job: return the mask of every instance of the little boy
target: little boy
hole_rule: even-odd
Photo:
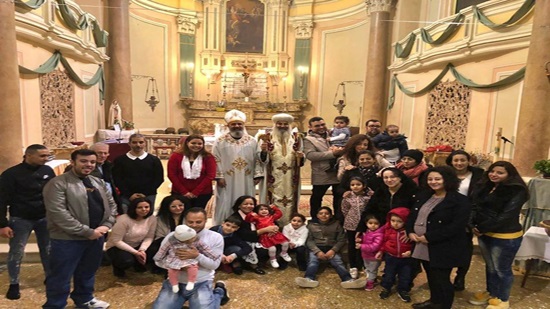
[[[335,269],[341,280],[341,287],[348,289],[353,288],[361,288],[365,286],[366,281],[361,279],[354,280],[346,268],[339,252],[346,242],[344,230],[338,221],[333,219],[332,211],[329,207],[323,206],[318,210],[317,215],[318,223],[311,222],[307,225],[308,231],[308,235],[306,245],[309,250],[309,259],[304,277],[298,277],[294,279],[298,286],[306,288],[314,288],[318,286],[319,282],[315,280],[320,262],[325,261],[329,262]]]
[[[330,133],[330,137],[327,138],[331,146],[344,147],[348,141],[351,135],[351,132],[348,126],[350,121],[348,116],[336,116],[334,120],[334,127]]]
[[[381,250],[376,254],[376,258],[381,259],[383,256],[385,263],[385,267],[381,285],[383,289],[379,296],[382,299],[386,299],[390,296],[392,287],[398,278],[397,291],[400,298],[405,302],[410,302],[411,298],[409,294],[411,287],[413,264],[413,259],[411,258],[412,248],[412,244],[406,237],[405,224],[410,212],[408,208],[402,207],[398,207],[389,211],[387,218]]]
[[[243,272],[241,265],[238,259],[240,259],[252,252],[252,247],[246,242],[234,234],[241,226],[242,222],[239,217],[231,216],[224,220],[223,224],[212,227],[209,229],[222,235],[224,240],[224,249],[222,259],[222,264],[229,266],[236,275],[241,275]]]
[[[388,125],[383,133],[378,135],[372,139],[374,146],[380,150],[381,154],[383,154],[386,160],[393,164],[399,161],[399,159],[403,156],[404,152],[408,150],[408,146],[406,138],[403,134],[399,134],[399,127],[396,125]]]

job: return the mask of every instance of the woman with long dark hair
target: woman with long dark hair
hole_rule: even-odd
[[[511,163],[504,161],[497,161],[491,165],[486,173],[482,177],[479,188],[474,194],[473,232],[478,238],[479,246],[486,265],[486,291],[474,294],[473,298],[468,301],[476,305],[490,304],[486,307],[490,309],[509,308],[509,298],[514,278],[512,270],[513,261],[522,241],[522,227],[519,221],[520,211],[523,205],[529,198],[528,188],[516,169]]]
[[[180,148],[174,151],[170,157],[167,167],[168,177],[172,183],[172,193],[181,195],[189,199],[193,207],[198,207],[205,208],[212,195],[212,182],[215,177],[216,171],[216,164],[214,156],[205,149],[205,143],[204,138],[200,135],[191,135],[181,141]]]
[[[337,176],[340,181],[345,171],[357,168],[357,164],[360,153],[366,150],[372,151],[375,155],[376,162],[378,166],[383,167],[388,167],[392,165],[380,155],[376,153],[376,149],[368,136],[364,134],[359,134],[351,137],[343,149],[342,156],[337,160],[338,164],[338,169]]]
[[[446,164],[451,167],[452,167],[460,181],[458,192],[472,199],[473,193],[485,171],[483,169],[469,165],[471,162],[471,158],[470,154],[463,150],[454,150],[446,159]],[[473,232],[470,226],[467,227],[469,259],[465,266],[458,268],[453,284],[456,291],[463,291],[465,288],[465,278],[470,266],[473,253]]]
[[[464,266],[468,260],[466,227],[470,216],[471,205],[467,197],[457,192],[460,182],[453,169],[446,166],[439,166],[427,170],[426,175],[423,179],[426,190],[420,193],[407,222],[407,230],[410,240],[416,243],[413,252],[412,257],[420,260],[427,274],[431,298],[425,302],[413,304],[413,308],[428,308],[451,309],[454,299],[454,287],[450,280],[450,273],[454,267]]]

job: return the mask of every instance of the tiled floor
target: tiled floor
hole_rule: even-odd
[[[378,298],[379,288],[371,292],[360,290],[344,290],[340,288],[338,278],[334,270],[329,267],[319,274],[320,287],[313,289],[298,288],[294,283],[294,277],[304,275],[292,266],[283,271],[267,268],[268,274],[263,277],[246,271],[242,276],[218,272],[215,280],[224,280],[227,284],[230,294],[231,300],[224,308],[375,308],[410,308],[410,304],[403,303],[395,294],[385,301]],[[101,267],[96,278],[96,296],[111,303],[112,309],[150,308],[161,286],[161,277],[147,273],[137,273],[129,272],[126,279],[117,279],[111,273],[111,267]],[[21,279],[22,299],[15,301],[10,301],[3,298],[8,286],[8,273],[4,270],[0,275],[0,309],[39,308],[45,300],[42,270],[40,264],[27,264],[22,267]],[[513,308],[528,309],[550,308],[550,278],[530,277],[525,288],[520,288],[521,275],[517,273],[512,291],[511,302]],[[477,306],[469,305],[466,300],[475,292],[483,289],[485,283],[483,267],[480,256],[475,254],[472,267],[467,277],[467,291],[456,293],[455,308],[484,308]],[[411,294],[413,302],[424,301],[429,295],[424,274],[419,274]],[[74,308],[70,300],[68,308]]]

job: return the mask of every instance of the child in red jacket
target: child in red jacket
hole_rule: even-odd
[[[384,256],[385,266],[384,273],[381,284],[383,289],[379,296],[382,300],[389,297],[391,293],[391,289],[398,277],[397,293],[403,302],[410,302],[411,300],[409,293],[412,279],[413,262],[411,256],[412,248],[412,244],[406,236],[405,224],[410,212],[408,208],[402,207],[398,207],[393,209],[387,214],[387,218],[382,246],[376,257],[380,259]]]

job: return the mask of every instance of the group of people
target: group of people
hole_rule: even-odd
[[[297,267],[305,274],[295,279],[296,285],[306,288],[318,287],[316,277],[320,262],[329,262],[340,276],[342,288],[376,289],[379,265],[385,261],[379,296],[382,300],[390,297],[397,281],[396,294],[405,302],[411,302],[410,293],[414,278],[424,269],[432,297],[412,308],[452,308],[455,291],[463,290],[473,251],[473,235],[477,236],[486,267],[487,289],[474,295],[470,302],[491,309],[508,308],[513,277],[511,266],[522,239],[519,211],[529,195],[526,185],[512,164],[504,161],[494,162],[486,172],[470,165],[470,154],[461,150],[453,151],[447,159],[447,166],[429,167],[424,163],[422,150],[408,149],[405,137],[391,124],[382,133],[380,121],[372,119],[366,122],[367,133],[350,136],[348,117],[340,116],[335,119],[335,128],[329,131],[323,118],[315,116],[308,121],[309,129],[305,136],[292,129],[293,117],[287,114],[275,114],[273,128],[252,138],[245,130],[246,114],[233,109],[224,115],[229,131],[218,137],[211,152],[206,151],[204,138],[198,134],[186,137],[168,161],[167,174],[172,183],[171,194],[162,200],[157,213],[153,215],[157,189],[165,178],[159,158],[145,152],[145,138],[138,133],[129,137],[130,151],[109,163],[108,145],[101,143],[71,153],[71,169],[57,177],[46,164],[50,152],[44,145],[31,145],[25,150],[24,162],[5,171],[0,178],[0,236],[11,238],[8,264],[10,287],[6,295],[8,299],[19,299],[19,270],[25,246],[31,231],[35,231],[45,274],[47,301],[42,308],[65,308],[69,295],[78,308],[108,308],[109,304],[93,296],[95,273],[103,260],[108,260],[116,277],[124,277],[130,267],[139,272],[148,270],[167,275],[153,308],[180,308],[188,300],[191,308],[216,308],[230,300],[224,282],[213,282],[217,268],[240,276],[245,269],[263,276],[265,262],[274,268],[285,269],[295,253]],[[310,222],[297,211],[300,197],[300,169],[306,159],[311,162]],[[208,230],[206,206],[214,195],[214,225]],[[332,186],[333,208],[322,206],[323,197]],[[347,247],[348,269],[342,255]],[[454,281],[450,279],[453,268],[458,268]],[[259,200],[254,197],[257,184],[260,188]],[[359,278],[362,268],[366,274],[366,280]]]

